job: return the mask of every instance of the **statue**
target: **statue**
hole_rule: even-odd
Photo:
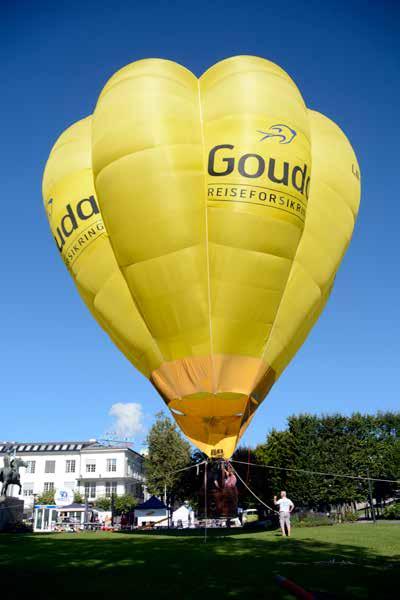
[[[0,482],[2,482],[0,497],[0,531],[17,531],[23,521],[24,501],[16,497],[7,496],[7,491],[9,486],[16,485],[19,487],[18,495],[21,495],[21,486],[19,470],[21,466],[28,467],[27,463],[21,459],[16,457],[14,451],[14,456],[11,457],[9,453],[4,454],[4,466],[0,470]]]
[[[0,482],[3,483],[1,491],[0,496],[7,496],[7,490],[10,485],[15,485],[19,486],[18,496],[20,495],[22,486],[21,486],[19,470],[20,467],[28,467],[27,463],[20,459],[15,456],[10,459],[10,457],[7,453],[4,457],[4,466],[0,470]]]

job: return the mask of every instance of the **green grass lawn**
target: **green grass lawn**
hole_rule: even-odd
[[[116,593],[127,598],[174,598],[178,599],[267,598],[287,599],[291,597],[277,588],[273,577],[278,574],[288,577],[309,589],[335,593],[338,598],[371,598],[378,599],[399,597],[400,571],[400,524],[379,523],[375,525],[369,524],[349,524],[303,529],[294,529],[292,538],[281,538],[276,531],[255,533],[238,530],[211,530],[206,544],[200,531],[185,531],[160,534],[154,532],[126,534],[101,532],[76,534],[0,534],[0,576],[3,584],[7,574],[15,586],[24,592],[24,598],[66,598],[70,600],[83,597],[112,598]],[[14,598],[20,595],[2,596]]]

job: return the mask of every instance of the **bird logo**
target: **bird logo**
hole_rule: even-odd
[[[47,203],[47,210],[48,218],[51,219],[53,206],[53,200],[54,199],[50,198]]]
[[[256,130],[264,136],[259,140],[261,142],[267,139],[273,139],[271,138],[279,139],[278,143],[283,144],[287,144],[291,143],[297,134],[295,130],[286,125],[282,124],[277,124],[270,126],[268,131]]]

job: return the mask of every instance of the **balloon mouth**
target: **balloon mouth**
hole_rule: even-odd
[[[151,381],[164,400],[176,421],[187,437],[201,450],[211,457],[229,458],[250,422],[256,410],[271,388],[276,378],[275,372],[263,360],[247,356],[229,355],[214,355],[202,357],[190,357],[164,363],[152,373]]]

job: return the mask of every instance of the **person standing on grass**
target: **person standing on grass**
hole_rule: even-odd
[[[286,534],[285,527],[286,525],[287,535],[290,538],[291,532],[290,515],[294,508],[294,504],[288,497],[287,499],[286,491],[280,491],[280,500],[277,500],[277,496],[274,496],[274,504],[279,507],[279,520],[282,534],[285,538]]]

